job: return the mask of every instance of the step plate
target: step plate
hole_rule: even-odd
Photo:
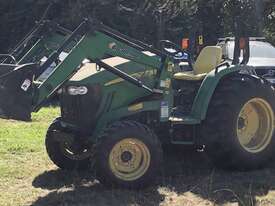
[[[174,117],[170,117],[169,120],[172,124],[181,124],[192,125],[199,124],[202,122],[198,119],[196,119],[191,117],[185,116],[187,117],[180,117],[172,116]]]

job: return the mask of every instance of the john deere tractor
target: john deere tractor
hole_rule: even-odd
[[[204,47],[195,62],[183,59],[193,71],[183,72],[175,61],[175,57],[186,53],[179,49],[159,51],[146,44],[128,37],[94,20],[85,19],[73,33],[51,21],[41,21],[9,55],[2,55],[2,62],[0,66],[0,112],[2,118],[31,121],[31,112],[37,112],[51,96],[58,94],[60,98],[61,115],[50,125],[46,137],[46,149],[51,160],[62,169],[69,170],[88,169],[93,164],[98,178],[104,185],[114,185],[127,188],[139,188],[151,184],[162,164],[163,146],[167,144],[203,146],[207,153],[217,165],[226,168],[251,169],[260,167],[271,157],[274,146],[274,115],[275,103],[274,90],[269,83],[253,74],[253,69],[242,64],[230,65],[222,60],[222,49],[216,46]],[[41,82],[41,77],[49,68],[53,68],[47,78]]]

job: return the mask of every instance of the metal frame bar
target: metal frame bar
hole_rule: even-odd
[[[161,57],[164,58],[168,56],[164,53],[156,49],[151,46],[144,43],[135,39],[129,37],[115,30],[110,28],[103,24],[101,24],[96,27],[98,31],[99,31],[108,35],[126,44],[139,50],[144,51],[146,50],[156,54]]]
[[[71,42],[77,35],[79,35],[85,31],[84,29],[86,26],[87,22],[86,20],[82,22],[70,35],[56,51],[51,54],[45,63],[41,66],[39,70],[40,70],[38,74],[36,75],[38,76],[40,75],[58,58],[60,54]]]
[[[100,67],[101,67],[110,72],[118,76],[127,81],[136,86],[144,89],[150,92],[150,93],[154,93],[154,89],[152,89],[142,83],[143,82],[139,80],[118,69],[107,64],[98,59],[95,59],[91,61],[95,63]]]

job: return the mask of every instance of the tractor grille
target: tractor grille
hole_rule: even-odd
[[[61,110],[62,120],[68,123],[72,124],[76,126],[83,131],[87,132],[92,131],[95,125],[96,119],[96,114],[99,108],[101,100],[101,90],[100,86],[96,85],[90,86],[85,85],[88,89],[88,93],[84,95],[78,95],[74,96],[70,95],[66,92],[68,87],[64,88],[61,97]]]
[[[62,101],[61,109],[62,115],[63,120],[69,123],[74,124],[80,119],[80,115],[81,116],[78,108],[81,108],[81,97],[76,96],[76,97],[63,96]]]

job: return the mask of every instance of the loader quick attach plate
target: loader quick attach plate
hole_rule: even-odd
[[[0,67],[0,117],[2,118],[19,120],[24,121],[30,121],[31,119],[32,106],[33,92],[34,91],[33,84],[33,79],[36,68],[37,70],[37,65],[33,64],[28,64],[19,66],[15,65],[5,65],[1,64]]]

